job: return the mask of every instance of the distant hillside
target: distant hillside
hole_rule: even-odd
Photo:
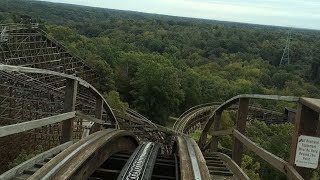
[[[12,16],[10,14],[13,12],[18,15],[28,15],[34,18],[38,18],[43,19],[50,23],[64,25],[68,24],[68,25],[72,24],[92,22],[105,22],[106,19],[113,18],[121,18],[137,20],[149,20],[153,19],[168,21],[174,21],[175,23],[186,24],[195,23],[218,24],[226,26],[237,27],[261,28],[268,29],[287,29],[286,27],[272,26],[241,23],[222,21],[203,19],[163,15],[154,14],[130,11],[118,10],[103,8],[99,8],[93,7],[59,3],[46,2],[42,1],[28,0],[2,0],[0,3],[0,21],[5,22],[5,21],[10,22],[7,18]],[[299,29],[295,29],[302,31],[314,31],[316,30]]]
[[[53,24],[67,26],[88,37],[98,37],[114,33],[119,30],[136,34],[142,33],[146,31],[153,32],[157,30],[162,29],[171,33],[180,32],[192,35],[188,41],[183,42],[183,44],[191,43],[193,47],[189,54],[198,53],[199,55],[208,59],[211,55],[219,57],[224,53],[237,53],[235,52],[247,53],[256,55],[276,66],[278,65],[284,48],[287,28],[281,27],[236,23],[201,19],[177,17],[136,12],[107,9],[66,4],[53,3],[49,2],[24,0],[2,0],[0,3],[0,23],[20,22],[20,15],[26,15],[31,17],[35,20],[49,24]],[[317,76],[319,62],[318,55],[320,40],[320,31],[301,29],[292,29],[292,41],[290,45],[291,61],[297,73],[303,74],[307,76]],[[161,42],[167,45],[178,43],[183,40],[177,40],[171,39],[171,42]],[[219,33],[215,34],[218,29]]]
[[[39,1],[25,0],[5,0],[0,2],[1,19],[4,20],[5,17],[10,17],[10,12],[15,12],[15,14],[25,15],[26,14],[34,18],[38,18],[45,19],[47,22],[61,25],[66,24],[80,23],[95,22],[105,22],[106,19],[113,18],[120,18],[136,20],[149,20],[153,19],[162,20],[178,21],[181,23],[189,24],[193,22],[202,22],[213,23],[230,24],[230,22],[217,21],[201,19],[162,15],[153,14],[130,11],[108,9],[106,8],[100,8],[84,6],[68,4],[60,3],[56,3]],[[61,21],[62,18],[65,21]]]
[[[290,52],[290,65],[279,66],[280,61],[287,38],[287,28],[236,23],[158,15],[134,12],[35,1],[15,0],[0,0],[0,23],[20,22],[22,17],[23,22],[28,22],[31,16],[33,22],[39,22],[41,27],[47,32],[49,36],[64,44],[68,49],[90,63],[99,77],[99,91],[103,92],[112,107],[120,110],[128,106],[123,101],[127,102],[131,108],[136,110],[154,122],[164,125],[169,124],[168,117],[176,117],[189,108],[202,103],[213,102],[222,102],[239,94],[271,94],[320,98],[320,31],[316,31],[300,29],[291,29]],[[252,129],[250,138],[266,149],[282,158],[287,160],[289,153],[288,149],[294,127],[290,124],[276,126],[257,123],[251,122],[247,134]],[[250,173],[250,179],[286,179],[277,171],[271,170],[265,162],[248,154],[243,160],[245,166],[245,171]],[[284,107],[295,108],[293,104],[282,102],[249,100],[251,104],[273,110],[283,112]],[[236,114],[231,112],[222,115],[223,119],[222,126],[229,127],[234,126]],[[231,144],[232,139],[224,139],[225,144]],[[281,139],[274,135],[282,134]],[[18,57],[22,59],[28,57]]]
[[[68,26],[74,29],[81,34],[91,37],[98,36],[106,30],[110,30],[110,26],[115,25],[119,25],[120,20],[129,22],[128,26],[134,22],[148,23],[170,31],[168,28],[175,25],[177,30],[189,28],[197,26],[194,30],[200,33],[209,29],[217,27],[222,28],[228,28],[227,37],[232,34],[233,40],[238,39],[242,42],[239,44],[234,44],[231,46],[240,46],[241,52],[245,52],[241,49],[241,43],[249,44],[254,49],[269,48],[267,54],[260,53],[263,59],[268,60],[271,64],[275,65],[279,64],[280,58],[285,42],[287,28],[281,27],[236,23],[199,19],[150,14],[145,13],[98,8],[74,5],[53,3],[49,2],[22,0],[4,0],[0,2],[0,23],[19,21],[20,15],[27,15],[33,18],[42,20],[50,24],[54,24]],[[313,54],[315,54],[313,48],[318,47],[316,43],[319,43],[320,35],[319,31],[299,29],[292,29],[292,63],[302,67],[306,62],[310,67]],[[225,49],[230,49],[227,44],[223,43]],[[206,41],[209,39],[203,39]],[[208,38],[213,38],[209,36]]]
[[[30,17],[35,21],[40,22],[41,26],[53,37],[64,44],[71,50],[93,64],[98,72],[105,78],[104,91],[115,90],[119,92],[123,100],[127,101],[132,107],[154,121],[164,124],[169,115],[176,115],[196,104],[215,101],[223,101],[241,93],[249,93],[272,94],[320,97],[320,32],[300,29],[291,29],[290,58],[291,64],[279,67],[287,36],[287,29],[282,27],[265,26],[168,16],[133,12],[36,1],[6,0],[0,2],[0,23],[20,22],[22,17]],[[274,109],[280,109],[284,105],[265,104]]]

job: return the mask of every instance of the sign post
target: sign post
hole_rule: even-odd
[[[296,150],[295,163],[296,166],[301,167],[316,169],[318,165],[320,149],[320,138],[311,136],[300,135],[298,139],[297,148]]]

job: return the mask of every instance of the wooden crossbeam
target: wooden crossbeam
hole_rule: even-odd
[[[219,136],[232,135],[233,133],[233,128],[230,129],[222,130],[210,132],[209,134],[213,136]]]
[[[69,112],[53,116],[40,119],[11,125],[5,126],[0,127],[0,137],[2,137],[14,134],[23,132],[34,129],[44,126],[60,122],[70,119],[75,117],[75,111],[71,112]]]
[[[287,162],[271,153],[266,150],[262,148],[257,145],[247,137],[241,133],[237,130],[234,129],[233,132],[234,137],[238,140],[249,149],[266,161],[271,165],[283,173],[286,174],[285,168],[284,167],[286,166]]]
[[[92,121],[99,124],[103,124],[106,122],[100,119],[94,118],[96,117],[89,116],[79,111],[76,111],[76,116],[80,118],[84,119],[88,121]]]

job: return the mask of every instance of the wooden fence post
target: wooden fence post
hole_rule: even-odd
[[[64,112],[70,112],[75,111],[76,100],[77,92],[78,81],[73,79],[66,79],[65,95],[64,100]],[[69,141],[73,139],[73,124],[74,118],[62,122],[62,131],[61,144]]]
[[[320,126],[319,119],[319,113],[316,111],[301,103],[298,103],[298,105],[295,120],[295,131],[292,140],[289,164],[295,167],[295,168],[304,179],[310,179],[311,177],[311,169],[300,167],[295,166],[295,162],[296,150],[298,142],[298,139],[300,135],[312,136],[319,137],[320,135],[319,133],[320,129],[319,124]]]
[[[221,116],[223,111],[217,111],[215,114],[214,120],[213,131],[215,131],[220,130],[221,124]],[[212,142],[210,144],[210,150],[214,152],[217,151],[218,147],[219,137],[215,136],[212,137]]]
[[[103,103],[104,103],[103,99],[99,96],[99,98],[98,96],[96,100],[95,111],[95,118],[100,119],[102,119],[103,107]]]
[[[240,133],[245,134],[245,131],[247,118],[249,107],[249,98],[240,98],[239,101],[238,115],[237,117],[236,128]],[[243,146],[241,142],[235,138],[234,139],[233,144],[232,155],[232,159],[239,165],[241,164],[241,160],[243,152]]]
[[[95,118],[100,119],[102,119],[103,107],[103,103],[104,103],[103,99],[99,96],[96,97],[95,112]],[[95,123],[91,128],[90,133],[91,134],[100,130],[101,130],[101,124],[99,124]]]

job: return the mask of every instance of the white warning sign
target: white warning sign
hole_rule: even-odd
[[[300,135],[298,139],[297,147],[296,152],[295,162],[296,166],[316,169],[318,165],[319,156],[320,148],[320,138],[316,137],[301,135]]]

